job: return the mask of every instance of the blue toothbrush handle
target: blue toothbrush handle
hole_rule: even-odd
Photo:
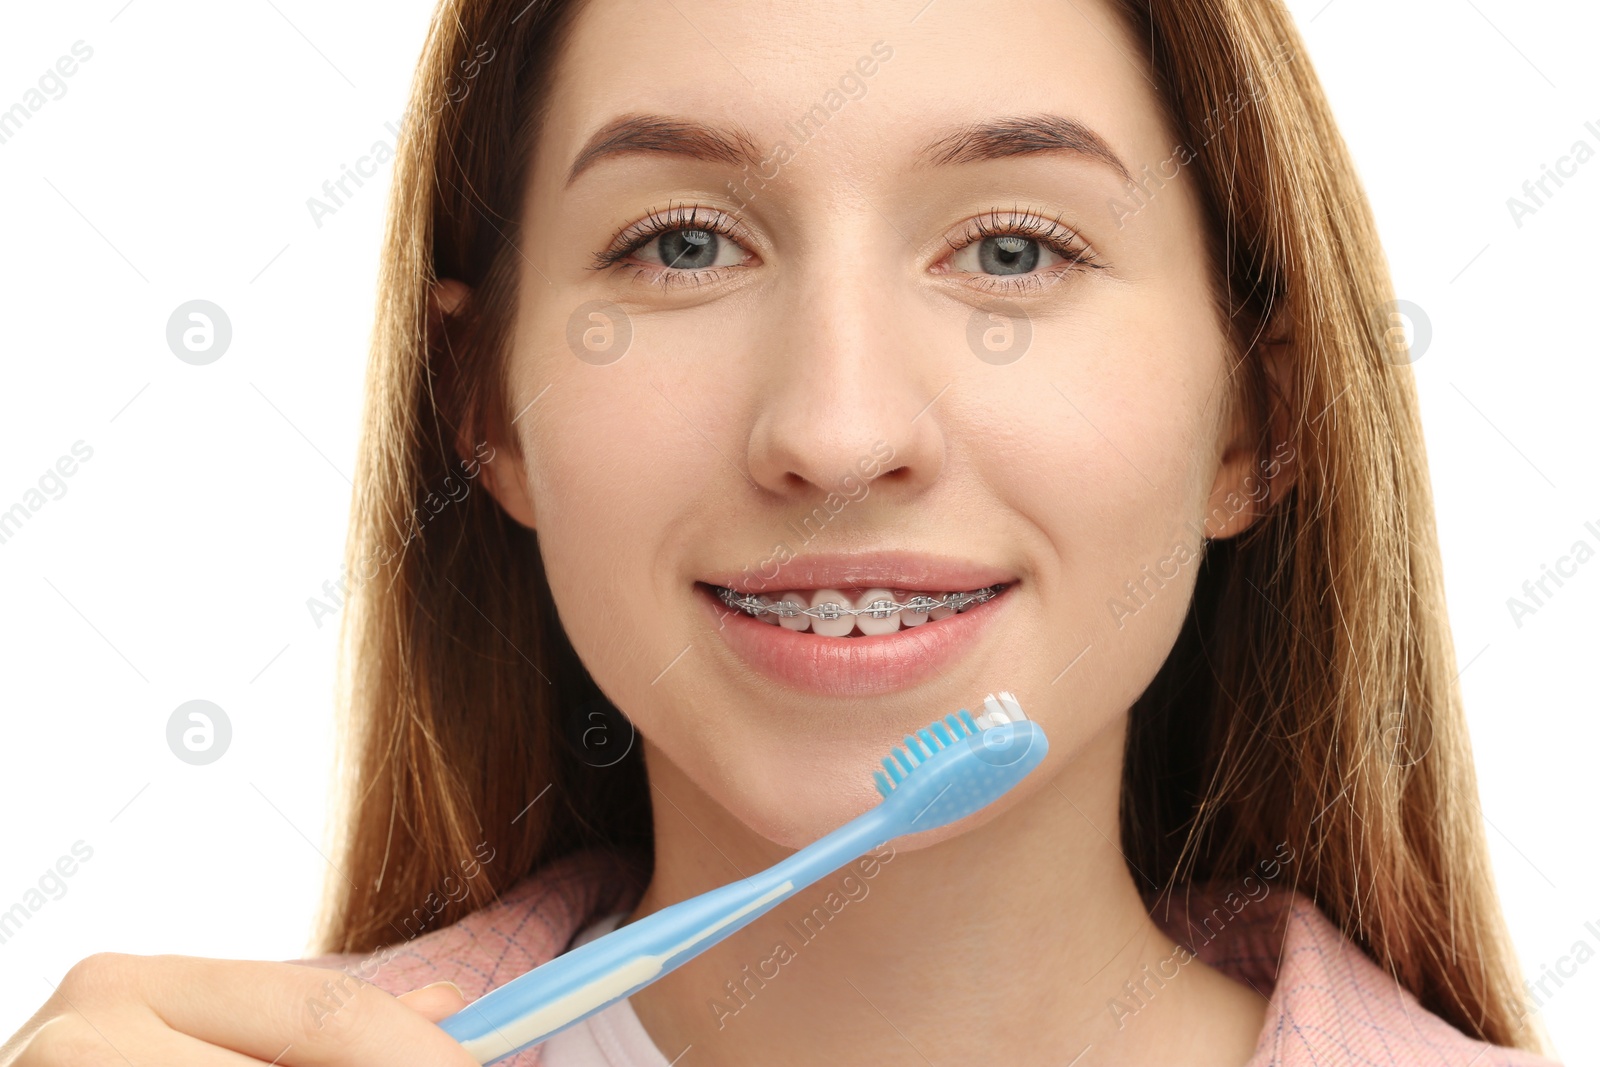
[[[537,1043],[650,984],[744,926],[798,891],[893,837],[891,817],[881,804],[762,872],[667,907],[565,953],[498,987],[438,1024],[482,1064],[490,1064]]]

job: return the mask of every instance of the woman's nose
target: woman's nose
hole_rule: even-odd
[[[935,482],[942,468],[946,446],[939,411],[940,394],[956,375],[949,356],[927,351],[911,321],[925,307],[910,293],[896,294],[882,272],[871,278],[861,259],[810,270],[777,301],[766,351],[756,354],[758,386],[749,435],[747,459],[751,478],[758,486],[784,496],[806,496],[868,481],[892,481],[900,493],[913,495]]]

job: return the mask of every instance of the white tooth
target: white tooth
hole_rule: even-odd
[[[811,618],[811,631],[821,636],[838,637],[846,637],[855,627],[855,617],[850,615],[842,615],[835,619],[829,620],[815,617]],[[812,594],[810,604],[813,609],[827,603],[832,603],[844,607],[854,606],[850,598],[840,591],[832,589],[819,589]]]
[[[903,609],[898,616],[901,623],[907,627],[917,626],[928,621],[928,613]],[[920,593],[916,591],[898,590],[896,599],[899,603],[906,603]]]
[[[863,635],[879,635],[897,632],[900,628],[900,621],[896,614],[892,613],[883,619],[875,618],[869,614],[855,616],[855,626],[860,629]],[[889,589],[875,588],[862,592],[852,606],[863,609],[870,607],[874,601],[883,600],[895,601],[894,597]]]
[[[808,616],[800,614],[789,616],[780,616],[778,620],[783,627],[799,632],[808,630],[813,620]],[[792,591],[781,594],[777,601],[787,601],[800,608],[810,607],[808,596],[802,592]]]
[[[757,620],[768,624],[775,625],[779,624],[780,620],[779,616],[769,610],[762,613],[756,616]],[[776,598],[771,595],[767,595],[761,598],[767,601],[769,608]]]
[[[939,605],[938,608],[934,608],[928,615],[935,623],[942,619],[947,619],[955,613],[955,608],[947,608],[943,605]],[[927,593],[936,600],[943,600],[950,595],[949,591],[939,593]]]

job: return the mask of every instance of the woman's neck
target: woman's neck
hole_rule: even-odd
[[[1128,1002],[1124,984],[1173,955],[1174,944],[1152,921],[1117,843],[1122,739],[1119,722],[1087,746],[1055,781],[974,831],[916,850],[896,849],[894,841],[815,883],[631,998],[638,1017],[668,1061],[692,1047],[682,1063],[705,1067],[724,1064],[943,1063],[1067,1064],[1090,1048],[1082,1063],[1238,1067],[1248,1061],[1263,1023],[1265,1001],[1257,994],[1195,961],[1143,1002],[1136,1016],[1110,1007]],[[658,750],[647,748],[653,798],[656,863],[651,882],[627,922],[767,867],[788,853],[753,833],[686,779]]]

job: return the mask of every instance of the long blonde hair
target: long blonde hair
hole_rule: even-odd
[[[1154,886],[1241,876],[1283,840],[1295,847],[1297,887],[1433,1013],[1480,1040],[1539,1050],[1540,1035],[1519,1023],[1521,981],[1492,884],[1443,599],[1440,562],[1413,376],[1379,330],[1393,289],[1367,201],[1291,18],[1277,0],[1115,0],[1139,43],[1206,210],[1218,306],[1236,352],[1234,403],[1260,428],[1260,457],[1272,450],[1271,405],[1286,412],[1294,485],[1245,535],[1208,546],[1185,624],[1172,653],[1130,714],[1120,830],[1130,863]],[[341,622],[342,818],[317,941],[318,952],[363,952],[459,919],[548,861],[588,846],[649,854],[649,786],[625,719],[606,701],[565,638],[544,576],[536,535],[512,521],[476,483],[491,439],[516,448],[503,373],[518,274],[518,209],[555,59],[579,5],[571,0],[444,0],[429,31],[397,149],[347,563],[351,594]],[[468,304],[446,319],[430,311],[429,284],[447,276],[472,287]],[[1273,399],[1260,350],[1264,343],[1286,344],[1294,374],[1286,394]],[[488,843],[494,856],[458,895],[439,889]],[[608,731],[605,757],[590,743],[596,729]]]

